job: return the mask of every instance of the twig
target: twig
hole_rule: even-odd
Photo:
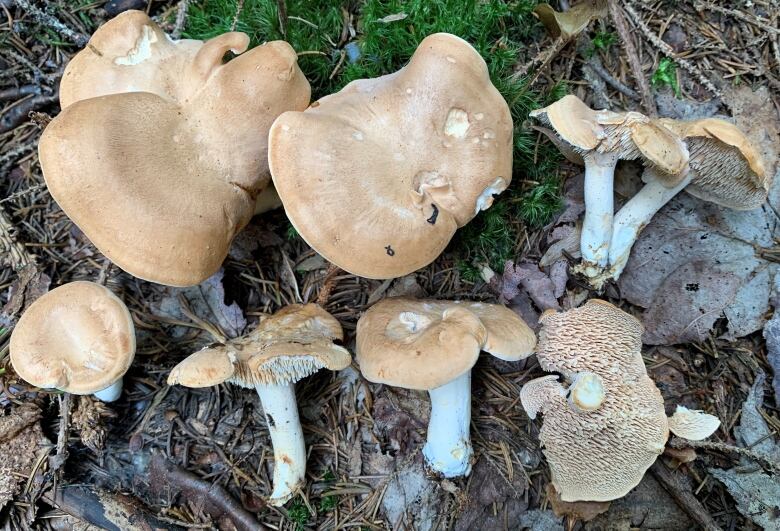
[[[668,469],[660,460],[658,460],[650,467],[650,472],[669,493],[677,503],[699,526],[706,531],[721,531],[721,529],[716,523],[709,513],[688,488],[682,485],[674,473]]]
[[[25,85],[17,87],[12,87],[0,90],[0,101],[16,100],[25,96],[32,95],[30,94],[39,95],[41,91],[40,87],[35,85]]]
[[[751,450],[713,441],[695,441],[674,437],[667,444],[673,448],[697,448],[720,451],[726,453],[732,453],[749,458],[761,464],[764,468],[777,474],[780,473],[780,464],[775,463],[763,456]]]
[[[60,476],[63,467],[68,457],[68,451],[67,447],[70,431],[70,421],[72,401],[72,395],[69,393],[62,393],[59,397],[59,415],[60,417],[58,435],[55,455],[50,458],[50,469],[55,478],[55,490],[56,488],[56,478]]]
[[[698,82],[713,94],[718,97],[722,97],[722,93],[704,74],[696,65],[685,59],[678,57],[672,48],[651,31],[639,15],[629,3],[625,3],[623,7],[648,41],[659,49],[663,54],[671,59],[682,68],[698,79]]]
[[[10,264],[14,271],[18,271],[28,265],[35,265],[35,259],[27,250],[24,246],[17,241],[15,236],[16,228],[7,216],[4,209],[0,206],[0,256],[4,257],[2,262]]]
[[[258,522],[254,515],[247,511],[219,485],[208,483],[194,474],[179,467],[159,454],[155,454],[152,458],[149,468],[150,483],[162,493],[171,489],[184,495],[187,500],[203,507],[204,511],[208,513],[213,519],[228,518],[238,531],[267,531],[267,528]]]
[[[604,67],[600,60],[594,57],[587,61],[587,65],[591,67],[593,71],[614,89],[632,100],[641,100],[640,94],[630,88],[612,76]]]
[[[15,201],[17,199],[26,195],[40,191],[47,187],[42,183],[40,184],[32,185],[27,188],[14,193],[0,200],[0,204],[11,201]]]
[[[730,16],[746,22],[775,35],[780,35],[780,29],[773,27],[754,16],[754,18],[734,9],[729,9],[706,2],[697,2],[694,7],[697,11],[701,11],[705,9]]]
[[[235,31],[242,11],[244,6],[244,0],[238,0],[237,3],[235,12],[231,23],[230,30]]]
[[[542,70],[563,48],[569,42],[562,36],[558,36],[548,48],[540,50],[535,57],[523,65],[517,68],[510,78],[513,81],[525,75],[537,64],[539,65],[533,78],[529,83],[529,85],[535,81]]]
[[[285,0],[277,0],[278,12],[278,18],[280,26],[281,31],[284,38],[286,38],[287,24],[287,18],[288,16],[286,2]]]
[[[183,30],[186,23],[187,13],[190,1],[191,0],[181,0],[178,5],[176,17],[171,35],[172,39],[180,39]]]
[[[619,36],[626,51],[627,58],[633,75],[637,83],[641,97],[642,105],[647,113],[652,117],[657,117],[657,112],[648,81],[643,73],[641,64],[626,20],[623,14],[621,7],[616,0],[608,0],[609,12]]]
[[[58,94],[48,96],[35,96],[20,102],[0,117],[0,134],[10,131],[19,125],[24,122],[25,118],[28,118],[30,113],[45,106],[58,101]]]
[[[25,10],[38,22],[51,28],[63,36],[70,40],[80,48],[85,46],[88,41],[88,37],[68,27],[55,17],[43,11],[27,0],[15,0],[18,6]]]

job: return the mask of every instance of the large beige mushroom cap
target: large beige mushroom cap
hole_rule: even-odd
[[[89,394],[103,390],[121,378],[129,368],[134,357],[136,345],[133,320],[125,304],[107,288],[91,282],[79,281],[63,285],[47,293],[33,303],[22,316],[13,331],[10,342],[10,357],[15,371],[26,381],[40,388],[53,388],[76,394]]]
[[[339,92],[312,104],[304,113],[286,112],[271,127],[269,161],[274,182],[291,222],[306,241],[329,261],[354,274],[371,278],[391,278],[405,275],[432,262],[444,249],[456,231],[493,202],[493,195],[502,192],[512,179],[512,121],[508,106],[490,80],[485,62],[467,42],[450,34],[433,34],[422,41],[407,66],[392,74],[374,79],[354,81]]]
[[[286,307],[261,321],[257,328],[247,335],[231,340],[227,344],[207,348],[193,354],[178,364],[171,372],[168,379],[169,385],[178,384],[195,388],[212,386],[226,381],[244,387],[254,387],[259,384],[274,384],[293,383],[323,368],[340,371],[350,364],[351,356],[347,350],[332,342],[343,338],[341,326],[336,319],[316,304],[294,305]]]
[[[761,156],[744,133],[736,126],[724,120],[709,118],[695,121],[659,120],[663,125],[684,139],[690,151],[691,183],[684,189],[695,197],[737,210],[747,210],[757,208],[765,202],[773,177],[766,170]],[[664,179],[664,175],[660,172],[652,172],[652,178]]]
[[[597,409],[590,411],[571,407],[567,398],[569,390],[549,376],[532,381],[523,387],[521,400],[531,417],[542,411],[545,417],[539,436],[550,468],[553,483],[564,501],[607,501],[621,497],[638,484],[647,469],[663,450],[668,434],[668,430],[663,401],[659,391],[647,375],[641,356],[641,324],[635,319],[607,302],[591,300],[582,307],[561,313],[548,313],[542,316],[537,356],[543,370],[559,372],[570,382],[576,379],[578,374],[593,373],[603,381],[604,400]]]
[[[117,65],[92,52],[82,51],[74,74],[67,83],[74,98],[102,93],[83,84],[106,78],[106,93],[121,88],[132,91],[92,97],[71,103],[48,125],[40,140],[39,155],[46,183],[54,199],[103,254],[129,273],[146,280],[176,286],[196,285],[218,270],[236,233],[248,223],[255,211],[255,198],[271,182],[267,166],[267,133],[273,120],[284,111],[307,107],[311,88],[297,65],[297,56],[289,45],[280,41],[266,43],[222,65],[222,54],[240,38],[231,33],[198,46],[198,53],[186,52],[196,44],[183,46],[183,56],[169,61],[154,61],[160,54],[148,52],[158,78],[149,79],[145,61]],[[113,31],[106,34],[97,31],[99,51],[113,58],[135,41],[139,51],[147,48],[132,39],[159,36],[150,46],[173,46],[155,24],[138,13],[118,18],[106,25]],[[133,79],[146,80],[138,87],[132,86]],[[138,30],[139,19],[148,30]],[[151,92],[132,92],[139,88]]]
[[[430,390],[446,384],[471,370],[482,349],[503,359],[510,360],[522,359],[531,355],[536,341],[532,330],[510,310],[497,305],[468,302],[421,300],[402,298],[388,298],[372,306],[358,321],[356,355],[363,375],[370,381],[411,389]]]

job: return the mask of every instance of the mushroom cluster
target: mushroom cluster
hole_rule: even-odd
[[[695,196],[735,210],[747,210],[760,207],[767,197],[772,178],[766,171],[760,156],[742,131],[724,120],[712,119],[681,121],[666,119],[653,120],[637,112],[617,112],[591,109],[575,96],[568,95],[547,107],[530,113],[548,127],[542,130],[570,161],[585,165],[584,193],[585,211],[580,243],[582,262],[578,269],[598,288],[607,278],[617,279],[623,271],[636,238],[657,211],[683,189]],[[641,159],[646,167],[643,175],[644,187],[615,214],[613,200],[614,169],[618,161]]]
[[[641,354],[642,327],[638,320],[609,303],[599,300],[590,300],[582,307],[559,313],[550,310],[542,316],[537,355],[540,366],[546,371],[560,373],[566,382],[561,382],[558,375],[545,376],[526,383],[521,390],[521,404],[532,420],[540,413],[545,416],[539,437],[550,468],[553,484],[563,501],[609,501],[623,496],[639,483],[647,469],[663,451],[670,432],[693,441],[706,438],[716,430],[721,422],[714,416],[680,407],[671,418],[667,418],[660,392],[648,375]]]

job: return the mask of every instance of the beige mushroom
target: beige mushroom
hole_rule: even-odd
[[[264,200],[261,193],[271,181],[267,161],[267,133],[274,119],[284,111],[304,109],[309,103],[310,87],[297,65],[297,55],[286,42],[273,41],[241,54],[224,65],[221,58],[228,49],[241,53],[249,43],[245,35],[237,33],[224,34],[204,43],[197,41],[172,42],[144,13],[132,12],[123,14],[97,30],[89,45],[71,61],[63,81],[62,112],[50,123],[40,139],[39,154],[46,183],[54,199],[103,254],[129,273],[146,280],[176,286],[196,285],[218,270],[236,233],[244,227]]]
[[[92,394],[103,401],[110,402],[118,398],[122,390],[122,379],[134,359],[136,344],[133,320],[125,304],[107,288],[91,282],[77,281],[57,287],[34,302],[22,316],[13,331],[10,340],[10,358],[15,371],[26,381],[38,387],[55,389],[79,395]]]
[[[642,326],[635,318],[604,301],[590,300],[584,306],[561,313],[549,312],[542,316],[537,356],[541,367],[547,371],[560,373],[570,385],[565,386],[554,376],[546,376],[528,382],[521,390],[521,403],[531,419],[541,412],[544,416],[540,439],[550,468],[553,484],[564,501],[609,501],[623,496],[639,483],[646,470],[663,450],[670,430],[683,437],[690,435],[700,439],[711,435],[720,424],[717,418],[698,411],[684,419],[679,413],[667,420],[661,394],[647,374],[641,355]]]
[[[274,450],[274,466],[273,489],[268,502],[276,506],[284,504],[304,482],[306,462],[306,450],[298,413],[295,394],[295,382],[321,369],[342,370],[350,364],[352,358],[346,349],[333,343],[344,338],[341,326],[335,318],[315,304],[297,305],[288,306],[261,321],[257,328],[249,334],[229,341],[225,344],[207,348],[193,354],[174,367],[168,378],[169,385],[178,384],[195,388],[212,386],[226,381],[242,387],[256,389],[263,407]]]
[[[394,73],[379,78],[354,81],[339,92],[313,103],[305,112],[288,112],[279,117],[271,128],[269,140],[269,162],[275,185],[291,222],[303,238],[324,257],[350,273],[371,278],[400,277],[432,262],[445,248],[456,230],[492,204],[493,196],[507,188],[512,176],[512,119],[506,103],[491,82],[485,62],[467,42],[450,34],[433,34],[422,41],[407,66]]]
[[[573,151],[581,155],[585,165],[585,217],[581,234],[582,272],[589,277],[596,277],[608,266],[610,240],[612,233],[614,204],[613,199],[614,171],[618,160],[642,159],[646,164],[661,169],[670,176],[681,176],[687,167],[688,155],[686,147],[678,137],[660,124],[639,113],[633,112],[617,113],[605,110],[597,111],[591,109],[576,96],[568,95],[547,107],[533,111],[529,114],[553,129],[558,137]],[[564,154],[571,159],[573,155],[567,149],[563,149]]]
[[[685,140],[690,153],[690,171],[682,176],[672,175],[660,167],[648,167],[642,176],[646,184],[615,216],[609,255],[610,268],[607,273],[608,277],[618,279],[629,259],[630,251],[640,232],[650,221],[657,211],[683,189],[695,197],[735,210],[748,210],[760,207],[766,199],[771,182],[771,175],[766,171],[760,155],[742,131],[730,123],[719,119],[710,118],[694,121],[659,120],[660,124]]]
[[[482,349],[501,359],[512,361],[531,356],[536,340],[533,331],[509,309],[496,305],[471,302],[416,300],[403,298],[388,298],[372,306],[358,321],[356,354],[362,374],[370,381],[404,388],[429,391],[431,401],[431,411],[427,440],[422,452],[431,468],[446,477],[469,475],[472,452],[469,433],[471,404],[471,371]]]

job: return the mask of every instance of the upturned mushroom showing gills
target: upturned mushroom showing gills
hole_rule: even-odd
[[[322,369],[341,370],[351,363],[349,351],[333,343],[343,338],[342,328],[335,318],[315,304],[297,305],[288,306],[261,321],[257,328],[251,333],[218,346],[206,348],[191,355],[176,366],[169,375],[168,382],[194,388],[213,386],[223,382],[229,382],[242,387],[256,389],[263,407],[274,451],[273,491],[270,496],[270,504],[278,506],[289,500],[304,481],[306,466],[306,449],[298,413],[295,392],[295,382]]]
[[[493,196],[508,187],[512,177],[512,120],[508,106],[491,82],[485,62],[467,42],[451,34],[432,34],[422,41],[406,66],[389,76],[354,81],[341,90],[314,103],[304,112],[285,112],[273,123],[269,138],[269,162],[273,180],[290,221],[306,242],[331,262],[349,272],[364,277],[382,279],[400,277],[429,264],[442,252],[456,231],[493,203]]]
[[[36,300],[21,317],[12,333],[10,343],[10,358],[15,371],[27,382],[40,388],[49,388],[80,395],[91,394],[106,402],[115,401],[121,394],[123,377],[130,366],[135,354],[136,343],[133,320],[125,304],[107,288],[91,282],[77,281],[56,288]]]
[[[578,155],[582,157],[585,165],[584,192],[585,212],[580,245],[583,262],[579,270],[589,277],[596,277],[608,266],[610,241],[612,236],[614,205],[613,201],[614,171],[618,161],[640,159],[646,164],[660,169],[669,175],[678,175],[685,169],[688,161],[688,152],[681,140],[669,130],[639,113],[633,112],[618,113],[605,110],[594,111],[574,95],[568,95],[547,107],[533,111],[529,114],[554,130],[555,138],[563,153],[569,158]]]
[[[370,381],[410,389],[428,391],[431,399],[431,413],[423,455],[430,468],[446,477],[456,477],[470,474],[472,452],[469,432],[471,413],[471,371],[482,349],[503,360],[514,361],[530,356],[536,342],[534,332],[513,312],[503,306],[473,302],[418,300],[402,298],[388,298],[372,306],[358,321],[356,354],[363,376]]]
[[[640,482],[645,472],[663,451],[670,430],[676,435],[693,440],[705,439],[716,430],[721,422],[714,416],[680,407],[672,417],[666,418],[662,396],[647,374],[641,355],[642,327],[638,320],[605,301],[591,300],[581,307],[560,313],[549,311],[542,315],[537,356],[542,370],[560,373],[566,381],[561,383],[556,375],[545,376],[526,383],[521,390],[521,404],[532,420],[540,413],[544,415],[539,437],[551,472],[553,485],[564,501],[608,501],[622,497]]]
[[[760,155],[740,129],[730,123],[719,119],[709,118],[695,121],[658,120],[662,125],[681,137],[685,141],[690,152],[689,171],[680,177],[665,173],[662,169],[650,167],[645,170],[643,178],[646,184],[615,216],[612,238],[609,253],[610,268],[606,275],[617,280],[629,259],[630,251],[640,232],[650,221],[657,211],[683,189],[695,197],[735,210],[748,210],[760,207],[766,200],[771,183],[771,176],[766,170]]]
[[[57,203],[98,249],[121,268],[142,279],[174,286],[196,285],[218,271],[235,234],[247,224],[263,200],[261,195],[271,181],[267,163],[267,134],[273,120],[284,111],[305,109],[309,102],[310,86],[297,65],[296,52],[284,41],[272,41],[248,51],[249,38],[241,33],[227,33],[206,41],[171,41],[146,14],[130,10],[101,26],[92,37],[88,46],[70,61],[63,78],[61,92],[62,112],[46,127],[39,145],[39,156],[47,186]],[[223,65],[223,55],[230,50],[239,55]]]

